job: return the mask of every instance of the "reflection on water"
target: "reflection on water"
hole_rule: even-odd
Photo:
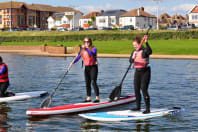
[[[7,132],[5,131],[10,130],[8,129],[12,127],[9,125],[8,126],[7,120],[9,120],[8,117],[8,112],[12,111],[11,110],[11,108],[6,105],[8,104],[4,103],[1,103],[0,106],[0,132]]]
[[[27,109],[39,108],[41,103],[45,97],[41,98],[34,98],[27,100],[14,102],[10,102],[6,104],[0,104],[0,131],[31,131],[47,132],[61,131],[59,132],[68,131],[132,131],[137,132],[144,131],[142,132],[153,131],[197,131],[198,113],[197,115],[198,104],[197,100],[198,100],[197,92],[198,88],[198,60],[173,60],[151,59],[151,81],[149,89],[151,100],[151,108],[168,108],[176,106],[185,108],[185,111],[178,115],[161,117],[140,121],[133,121],[113,122],[111,123],[90,121],[78,116],[77,114],[71,115],[51,116],[43,118],[32,118],[25,115]],[[44,57],[34,56],[25,56],[10,54],[0,54],[8,65],[11,84],[8,91],[17,92],[27,92],[31,91],[44,90],[51,93],[65,72],[69,64],[72,61],[73,57],[63,58]],[[60,87],[58,88],[52,101],[52,106],[57,106],[82,102],[86,97],[86,91],[83,71],[80,62],[72,67],[68,74],[63,81]],[[98,83],[100,90],[100,98],[107,98],[111,92],[120,82],[129,64],[128,59],[112,58],[98,58],[99,66]],[[133,93],[133,79],[134,69],[132,68],[127,75],[122,86],[122,94],[129,94]],[[94,111],[93,112],[111,111],[131,109],[135,107],[135,103],[132,103],[116,107]],[[92,97],[95,96],[93,91]],[[142,100],[142,108],[144,104]]]

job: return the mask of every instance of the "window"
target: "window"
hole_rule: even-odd
[[[132,18],[130,18],[130,22],[132,22]]]
[[[0,9],[0,13],[2,10],[3,9]]]
[[[99,19],[100,24],[101,23],[105,23],[105,19]]]
[[[32,25],[32,16],[29,16],[29,25]]]
[[[195,18],[193,14],[192,16],[192,20],[196,19]]]
[[[17,21],[18,19],[18,24],[20,24],[20,16],[18,16]]]
[[[64,24],[66,24],[68,22],[64,20],[63,23]]]
[[[111,19],[111,23],[115,23],[115,19]]]
[[[35,16],[33,16],[33,26],[35,23]]]
[[[84,20],[84,23],[88,23],[88,21],[86,20]]]
[[[7,9],[8,14],[10,11],[10,9]]]

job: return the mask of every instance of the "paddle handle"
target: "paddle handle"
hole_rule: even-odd
[[[145,40],[145,38],[144,36],[140,43],[137,50],[138,52],[139,50],[142,46]],[[153,26],[149,26],[145,34],[146,35],[148,35],[148,33],[152,27]]]

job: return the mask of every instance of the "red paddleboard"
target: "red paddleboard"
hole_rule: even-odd
[[[88,103],[79,103],[66,105],[53,107],[49,108],[41,109],[30,109],[26,111],[26,115],[31,116],[41,116],[56,115],[65,114],[76,113],[83,112],[87,111],[100,109],[103,108],[111,107],[113,106],[125,104],[133,102],[136,100],[135,95],[131,95],[129,96],[121,96],[119,100],[115,101],[109,101],[109,99],[103,99],[98,103],[86,102]]]

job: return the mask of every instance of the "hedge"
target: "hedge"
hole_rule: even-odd
[[[138,34],[138,35],[142,36],[145,34],[142,32],[137,32],[139,33],[133,32],[122,33],[116,32],[107,32],[109,33],[91,34],[77,34],[56,36],[57,35],[51,36],[6,36],[0,37],[0,41],[3,40],[5,41],[3,42],[52,42],[75,41],[81,41],[86,37],[91,37],[93,41],[94,40],[102,40],[106,41],[115,40],[132,40],[134,36]],[[154,40],[163,40],[174,39],[172,40],[181,39],[198,39],[198,31],[196,30],[192,30],[194,31],[178,31],[172,32],[174,31],[160,32],[153,32],[149,33],[149,39]]]

